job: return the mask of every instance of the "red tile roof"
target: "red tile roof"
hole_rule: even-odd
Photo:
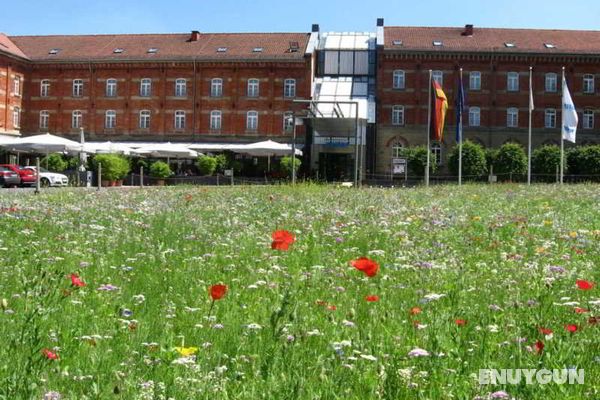
[[[2,52],[15,56],[22,58],[27,58],[27,57],[4,33],[0,33],[0,52]]]
[[[600,31],[551,30],[531,29],[474,28],[473,36],[466,36],[460,35],[466,28],[430,27],[385,27],[385,50],[407,50],[445,52],[489,52],[512,53],[569,54],[600,54]],[[434,46],[433,41],[441,41],[444,46]],[[507,47],[504,43],[513,43],[516,47]],[[547,48],[544,44],[552,44],[556,48]],[[394,44],[394,41],[402,41],[402,44]]]
[[[72,35],[50,36],[11,36],[10,38],[32,61],[56,61],[60,62],[85,60],[100,61],[135,60],[190,60],[195,58],[199,60],[269,59],[286,60],[297,60],[303,58],[309,37],[307,33],[246,33],[200,34],[198,41],[193,42],[189,41],[191,34],[130,34],[108,35]],[[299,48],[297,52],[289,52],[291,43],[297,44]],[[58,49],[57,55],[48,54],[53,49]],[[226,52],[218,52],[217,48],[226,48]],[[122,53],[114,53],[114,49],[123,49]],[[148,53],[151,48],[157,49],[156,53]],[[255,52],[254,48],[262,48],[262,52]]]

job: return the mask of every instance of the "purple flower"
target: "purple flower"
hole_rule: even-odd
[[[44,394],[43,400],[59,400],[61,399],[61,395],[59,392],[53,391],[51,391]]]
[[[507,399],[510,397],[508,393],[504,391],[496,391],[498,392],[491,393],[490,398],[493,399]]]
[[[96,290],[103,291],[114,291],[119,290],[119,287],[115,286],[111,284],[103,284]]]

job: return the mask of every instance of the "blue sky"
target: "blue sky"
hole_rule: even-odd
[[[585,29],[600,30],[600,1],[596,0],[464,0],[460,1],[442,0],[409,1],[403,0],[301,0],[297,1],[257,0],[187,0],[180,1],[148,0],[52,0],[12,1],[0,25],[0,30],[10,35],[43,34],[145,33],[187,32],[195,29],[204,32],[309,32],[312,23],[319,23],[323,31],[373,31],[377,17],[384,17],[387,25],[432,26],[462,26],[469,23],[482,27],[513,27],[536,28]]]

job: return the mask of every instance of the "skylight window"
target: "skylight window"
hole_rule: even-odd
[[[291,41],[293,42],[289,42],[289,52],[298,52],[299,50],[299,42],[295,41]]]
[[[252,50],[254,51],[252,52],[259,53],[263,51],[263,47],[256,47]]]
[[[53,50],[52,48],[49,52],[50,55],[55,55],[59,53],[60,49],[54,48]]]
[[[147,51],[147,53],[149,53],[153,54],[158,52],[158,49],[156,48],[149,48]]]
[[[121,48],[117,48],[113,50],[113,53],[118,54],[123,53],[124,49]]]
[[[433,46],[439,47],[443,46],[443,42],[441,41],[433,41]]]
[[[216,50],[218,51],[216,52],[223,53],[227,52],[228,48],[226,47],[220,47]]]
[[[393,40],[392,44],[395,46],[401,46],[403,45],[403,41],[401,40]]]
[[[544,46],[549,49],[553,49],[557,47],[554,44],[550,43],[545,43]]]
[[[505,42],[505,47],[510,48],[514,48],[516,47],[515,43],[509,42]]]

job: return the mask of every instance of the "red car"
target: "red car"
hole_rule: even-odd
[[[32,186],[36,184],[37,177],[35,171],[21,167],[15,164],[0,164],[0,167],[4,167],[18,174],[20,178],[20,186]]]

